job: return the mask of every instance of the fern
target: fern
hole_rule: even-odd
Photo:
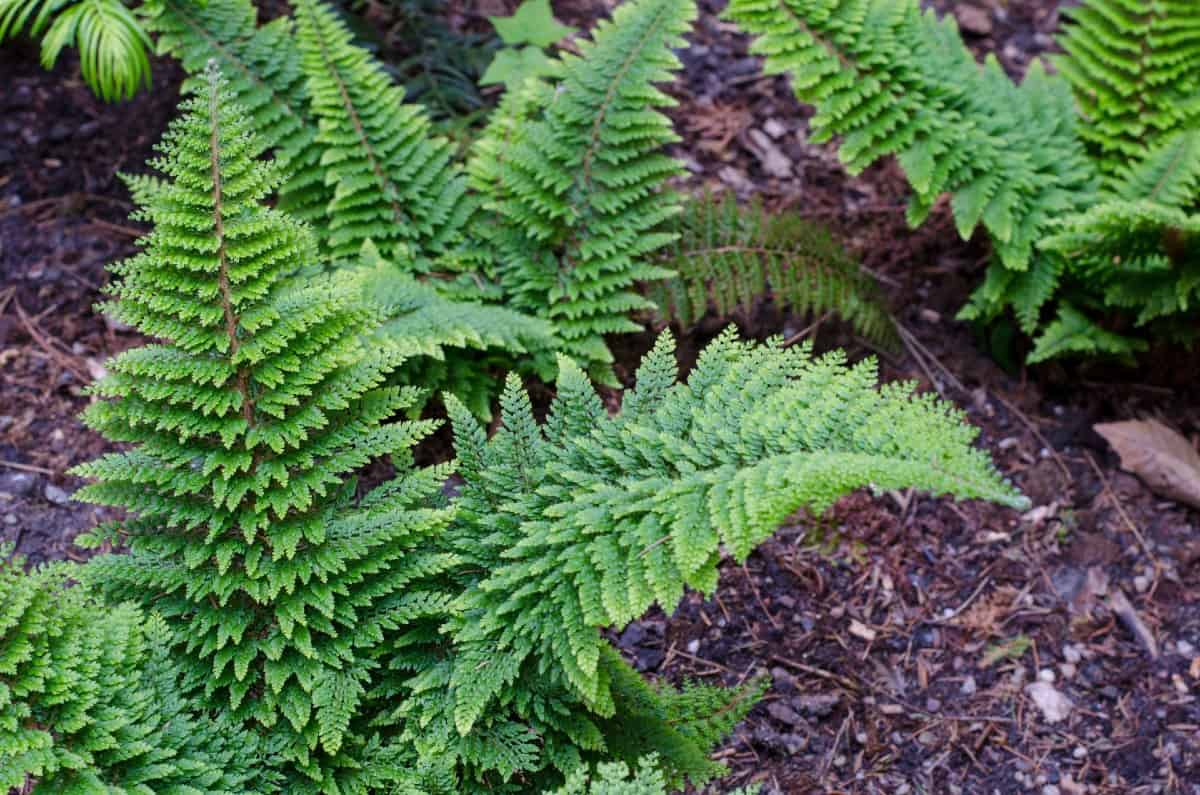
[[[77,568],[57,563],[24,576],[20,559],[2,562],[10,550],[0,548],[0,790],[22,789],[27,781],[35,781],[34,793],[97,792],[189,792],[220,793],[266,792],[274,789],[266,750],[257,738],[225,720],[212,721],[179,696],[179,671],[171,664],[164,641],[168,630],[159,618],[144,616],[132,606],[103,607],[81,587],[67,587]]]
[[[651,262],[655,253],[673,239],[662,225],[679,210],[673,195],[661,189],[665,180],[681,171],[678,163],[661,152],[664,145],[677,139],[666,116],[653,109],[674,103],[653,85],[668,80],[679,65],[670,48],[678,46],[696,11],[691,0],[637,0],[619,5],[611,22],[598,23],[592,41],[579,43],[580,55],[564,55],[552,82],[531,79],[500,106],[475,150],[468,170],[490,217],[476,228],[495,252],[495,267],[509,304],[555,322],[565,349],[601,380],[613,381],[603,334],[637,330],[628,313],[651,306],[635,289],[635,283],[658,280],[669,274]]]
[[[46,70],[53,67],[64,48],[74,46],[79,50],[81,75],[91,89],[106,101],[128,98],[150,82],[150,64],[147,52],[151,45],[150,39],[130,10],[119,0],[0,0],[0,42],[25,32],[34,37],[42,37],[41,60]]]
[[[718,317],[727,317],[737,310],[749,312],[754,302],[770,293],[778,306],[803,314],[828,312],[840,316],[864,336],[881,343],[892,343],[894,332],[890,317],[873,282],[861,274],[858,264],[822,229],[793,214],[769,215],[757,204],[743,211],[730,195],[717,199],[709,195],[689,201],[675,224],[678,237],[662,263],[678,275],[654,286],[649,295],[666,317],[688,326],[698,322],[712,304]]]
[[[322,147],[326,183],[333,187],[333,197],[319,231],[323,246],[334,259],[354,259],[368,239],[376,245],[384,257],[413,272],[429,271],[432,259],[456,246],[472,207],[466,196],[466,180],[451,160],[455,148],[448,140],[432,135],[428,117],[422,106],[403,103],[403,93],[365,50],[352,44],[350,33],[332,11],[315,0],[300,0],[297,6],[297,45],[301,53],[312,110],[321,127],[316,140]]]
[[[672,342],[665,336],[639,369],[637,389],[625,397],[622,414],[609,418],[580,369],[561,361],[557,396],[544,426],[534,423],[528,399],[513,380],[501,398],[503,428],[489,441],[462,406],[450,398],[460,472],[466,481],[453,528],[466,579],[452,667],[428,673],[416,692],[452,692],[454,726],[465,735],[515,710],[522,720],[538,717],[537,731],[551,734],[546,725],[592,751],[623,745],[605,731],[638,731],[639,722],[621,710],[630,708],[622,664],[599,634],[600,627],[621,627],[656,603],[670,613],[689,586],[708,592],[716,586],[722,544],[740,561],[798,508],[822,511],[839,496],[867,483],[879,488],[913,486],[1020,506],[1028,503],[999,479],[983,453],[969,446],[974,434],[957,413],[901,384],[874,390],[875,370],[869,362],[849,369],[839,354],[813,360],[805,349],[742,345],[726,334],[708,348],[686,384],[676,384]],[[641,753],[669,748],[679,740],[654,733],[635,742]],[[696,726],[695,743],[711,741],[712,732]]]
[[[84,421],[113,440],[134,445],[79,467],[76,472],[97,481],[81,490],[80,498],[128,509],[134,516],[114,540],[127,542],[129,554],[102,556],[87,567],[88,578],[111,596],[155,604],[174,632],[174,644],[208,697],[223,702],[233,715],[267,727],[291,769],[301,775],[287,791],[365,791],[371,771],[357,755],[372,750],[371,738],[346,727],[374,668],[369,652],[393,621],[390,605],[453,563],[453,557],[423,548],[449,517],[422,505],[441,483],[438,470],[404,472],[404,451],[429,430],[429,423],[382,423],[417,399],[413,390],[379,386],[398,357],[389,347],[366,350],[359,341],[376,321],[359,299],[361,286],[345,275],[293,283],[287,276],[315,253],[306,228],[259,203],[277,178],[269,164],[254,158],[262,148],[251,132],[251,120],[233,105],[214,65],[208,68],[204,90],[183,104],[184,114],[169,129],[156,164],[168,178],[142,212],[154,225],[142,253],[112,269],[120,278],[106,311],[165,343],[136,348],[113,359]],[[402,474],[354,504],[350,473],[375,458],[394,453]],[[437,617],[405,613],[414,622]]]
[[[1200,17],[1192,0],[1086,0],[1081,5],[1064,9],[1069,22],[1058,41],[1066,53],[1055,58],[1057,68],[1070,82],[1086,121],[1078,130],[1089,145],[1100,167],[1109,175],[1117,174],[1173,133],[1200,124]]]

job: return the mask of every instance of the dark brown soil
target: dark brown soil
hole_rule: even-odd
[[[805,135],[808,111],[794,102],[783,79],[762,77],[742,38],[713,14],[718,4],[708,0],[673,92],[689,186],[731,189],[831,224],[882,283],[897,316],[916,341],[900,351],[873,352],[832,322],[814,328],[818,348],[844,344],[855,357],[878,352],[884,379],[911,378],[959,403],[981,429],[980,442],[1034,503],[1024,515],[979,503],[953,503],[909,493],[859,494],[842,500],[824,520],[800,517],[738,567],[730,560],[715,598],[690,597],[674,616],[651,615],[619,634],[618,644],[642,670],[676,681],[689,677],[728,682],[769,674],[773,687],[719,754],[732,770],[720,789],[758,781],[767,793],[962,793],[966,795],[1200,793],[1200,514],[1158,497],[1118,467],[1115,456],[1091,428],[1097,422],[1155,415],[1196,442],[1200,429],[1198,358],[1170,350],[1147,355],[1138,371],[1097,364],[1002,369],[971,328],[953,319],[988,259],[984,240],[960,241],[944,208],[916,232],[904,225],[905,184],[894,163],[883,162],[852,178],[828,146],[813,145]],[[110,325],[92,308],[106,279],[103,265],[134,251],[127,193],[114,174],[140,168],[173,111],[180,74],[171,63],[156,63],[155,90],[121,105],[103,105],[86,92],[70,62],[44,73],[32,48],[0,47],[0,374],[0,537],[34,560],[77,556],[70,539],[97,520],[97,510],[64,500],[78,484],[65,470],[109,448],[75,418],[89,400],[81,391],[110,355],[141,341],[135,333]],[[994,52],[1014,76],[1050,47],[1058,16],[1054,0],[942,2],[976,31],[967,38],[978,53]],[[811,319],[764,314],[741,320],[748,334],[793,333]],[[585,24],[611,4],[571,0],[554,6],[572,24]],[[614,342],[626,376],[652,340],[650,333]],[[1050,688],[1070,701],[1069,715],[1054,723],[1036,702]],[[720,325],[714,321],[683,337],[683,348],[694,352]],[[499,13],[514,4],[496,1],[475,13]]]

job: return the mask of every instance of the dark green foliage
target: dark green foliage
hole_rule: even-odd
[[[1173,132],[1200,125],[1200,15],[1194,0],[1085,0],[1080,5],[1063,8],[1069,22],[1058,42],[1067,54],[1055,57],[1055,64],[1072,85],[1085,119],[1079,133],[1088,143],[1100,167],[1109,175],[1116,174],[1163,142]]]
[[[604,334],[638,330],[628,314],[651,306],[635,289],[637,281],[654,281],[670,274],[653,264],[654,254],[673,239],[663,226],[678,210],[677,200],[662,188],[665,180],[680,172],[680,165],[661,150],[676,138],[668,118],[656,110],[674,103],[654,85],[668,80],[679,64],[670,49],[680,46],[696,10],[691,0],[633,0],[617,7],[612,21],[597,24],[592,41],[579,42],[580,55],[564,54],[554,80],[532,79],[502,102],[474,152],[470,167],[473,185],[481,195],[488,217],[475,228],[493,250],[495,269],[510,306],[554,321],[566,351],[602,380],[613,381]]]
[[[88,578],[111,596],[155,605],[174,633],[174,646],[211,700],[269,730],[291,768],[304,774],[287,791],[365,791],[389,757],[376,740],[350,728],[374,666],[369,653],[388,630],[441,615],[446,599],[426,583],[455,559],[428,546],[449,515],[423,507],[440,483],[440,470],[406,471],[406,450],[430,429],[427,423],[383,423],[416,400],[414,390],[380,387],[400,356],[387,346],[365,347],[361,340],[377,321],[360,299],[361,285],[346,275],[292,282],[287,277],[315,255],[308,232],[288,217],[258,204],[277,179],[251,132],[251,120],[232,104],[214,67],[167,134],[157,166],[168,176],[142,211],[154,225],[142,253],[112,269],[119,278],[106,311],[162,342],[116,356],[92,391],[103,398],[84,413],[88,425],[133,448],[78,467],[78,473],[96,480],[78,495],[93,502],[127,508],[135,515],[109,538],[128,544],[129,554],[103,556],[87,567]],[[350,473],[377,457],[391,454],[402,472],[355,503]]]
[[[844,493],[869,483],[881,489],[913,486],[1020,506],[1028,503],[998,477],[985,455],[969,445],[975,433],[956,412],[932,399],[914,397],[910,386],[892,385],[875,390],[875,370],[869,363],[848,368],[837,354],[814,360],[805,349],[742,345],[727,334],[706,349],[686,384],[678,384],[671,340],[665,336],[638,372],[638,388],[625,396],[622,413],[610,418],[581,370],[562,360],[556,400],[544,425],[535,423],[527,396],[513,379],[501,399],[503,426],[490,441],[457,401],[449,399],[460,472],[466,481],[452,528],[467,585],[454,634],[458,651],[453,661],[423,675],[416,691],[439,701],[449,684],[454,726],[466,736],[514,713],[547,738],[563,735],[584,751],[640,749],[673,756],[674,773],[703,780],[712,770],[691,768],[685,742],[702,749],[726,726],[693,724],[685,716],[713,715],[708,693],[694,696],[709,707],[692,712],[690,695],[652,698],[629,683],[631,674],[600,634],[600,627],[622,627],[656,603],[671,612],[688,586],[709,592],[716,586],[722,544],[740,561],[797,509],[823,510]],[[545,755],[565,771],[577,757],[547,740]],[[672,734],[629,715],[674,714]],[[724,696],[731,709],[744,702],[741,694]]]
[[[873,280],[861,273],[858,263],[825,230],[793,213],[769,215],[758,204],[742,209],[729,193],[720,199],[707,195],[689,200],[675,224],[676,242],[668,249],[662,263],[677,275],[655,285],[649,294],[665,317],[687,327],[699,321],[712,306],[718,317],[728,317],[738,310],[749,313],[755,302],[770,295],[779,307],[801,314],[834,313],[866,337],[884,344],[892,342],[895,333],[889,315]]]
[[[34,782],[33,793],[225,793],[266,792],[274,789],[266,750],[256,737],[224,719],[212,720],[182,698],[180,675],[170,658],[167,626],[157,617],[146,617],[131,605],[103,606],[81,588],[67,585],[78,569],[59,563],[22,575],[20,559],[4,562],[11,549],[0,548],[0,791],[20,790],[27,780]]]
[[[316,227],[324,248],[333,259],[354,259],[369,239],[387,259],[409,272],[428,272],[432,260],[455,247],[463,235],[463,227],[473,208],[466,194],[466,178],[452,161],[454,146],[449,141],[432,134],[430,121],[421,105],[405,104],[403,92],[362,47],[355,46],[347,28],[330,9],[315,0],[298,0],[296,46],[300,49],[313,116],[320,122],[316,141],[324,150],[320,161],[326,169],[325,182],[334,189],[322,223]]]
[[[1196,245],[1189,216],[1196,200],[1189,190],[1164,191],[1164,183],[1187,184],[1198,155],[1188,136],[1200,115],[1200,19],[1191,0],[1088,0],[1072,11],[1057,64],[1066,78],[1046,75],[1036,60],[1020,87],[1008,80],[992,57],[980,68],[959,40],[953,22],[922,11],[914,0],[733,0],[728,13],[758,38],[754,47],[767,58],[767,69],[791,73],[797,96],[818,106],[812,124],[820,136],[841,135],[841,156],[855,170],[886,154],[896,154],[915,192],[910,221],[920,222],[939,195],[948,192],[959,231],[965,236],[981,222],[991,237],[998,258],[960,316],[989,321],[1011,308],[1025,333],[1037,335],[1030,361],[1073,353],[1127,355],[1146,346],[1135,332],[1179,337],[1194,309]],[[1044,326],[1052,297],[1062,301],[1054,321]]]

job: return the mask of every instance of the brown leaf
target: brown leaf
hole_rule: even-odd
[[[1200,509],[1200,455],[1181,434],[1155,420],[1145,420],[1097,424],[1093,428],[1110,443],[1120,457],[1122,468],[1137,474],[1154,492]]]

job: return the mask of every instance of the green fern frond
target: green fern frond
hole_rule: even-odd
[[[1022,507],[1029,503],[1000,478],[983,452],[970,446],[975,432],[956,411],[931,398],[914,396],[910,385],[889,385],[877,390],[871,362],[848,368],[839,354],[813,359],[805,349],[744,345],[727,333],[707,348],[686,384],[676,384],[673,344],[665,335],[639,370],[638,388],[625,397],[623,413],[609,418],[582,372],[564,360],[560,365],[559,392],[544,427],[534,422],[525,394],[512,382],[502,398],[503,429],[488,442],[462,409],[451,411],[466,476],[455,537],[463,539],[461,557],[482,572],[463,597],[463,622],[454,632],[460,651],[450,682],[455,699],[454,718],[460,732],[469,732],[498,700],[519,699],[525,675],[556,683],[600,716],[615,715],[611,678],[602,662],[605,645],[598,628],[624,625],[657,602],[669,613],[689,586],[708,592],[716,586],[722,545],[740,561],[798,508],[820,513],[846,492],[865,485],[881,488],[915,487]]]
[[[258,28],[256,8],[249,0],[205,0],[203,5],[187,0],[146,0],[140,10],[148,30],[156,35],[158,52],[176,56],[190,76],[183,84],[184,91],[204,90],[202,71],[210,59],[217,62],[236,101],[251,118],[257,136],[272,152],[279,169],[287,178],[280,184],[278,208],[295,218],[309,223],[315,228],[324,227],[326,210],[333,196],[332,187],[325,185],[325,170],[321,163],[322,148],[316,145],[317,121],[311,114],[299,52],[292,38],[293,21],[282,17]]]
[[[466,179],[452,159],[455,148],[451,142],[433,134],[425,108],[404,102],[404,94],[366,50],[353,44],[349,30],[331,10],[317,0],[299,0],[296,11],[296,45],[300,50],[313,115],[320,121],[317,142],[322,148],[321,165],[326,168],[325,182],[334,189],[325,219],[315,227],[323,247],[333,259],[354,260],[365,242],[372,240],[386,258],[410,272],[430,271],[434,259],[458,246],[474,205],[466,193]]]
[[[1158,146],[1145,150],[1141,157],[1122,166],[1117,172],[1111,184],[1111,193],[1118,199],[1130,201],[1145,201],[1172,208],[1193,209],[1200,201],[1200,126],[1165,137]]]
[[[399,354],[364,343],[380,319],[361,299],[362,286],[349,272],[298,281],[292,275],[316,256],[307,227],[261,204],[279,179],[245,115],[211,63],[202,89],[183,103],[183,114],[166,133],[156,165],[165,176],[141,212],[154,225],[142,253],[120,264],[106,311],[163,342],[127,351],[107,363],[109,374],[91,389],[100,398],[83,415],[88,425],[131,448],[79,466],[75,472],[94,481],[80,491],[79,498],[128,510],[126,554],[97,557],[86,567],[86,579],[112,597],[154,604],[172,629],[172,649],[211,703],[222,703],[237,719],[255,721],[270,737],[291,771],[287,791],[366,792],[372,775],[360,755],[376,752],[372,735],[349,728],[350,716],[361,713],[374,651],[386,632],[442,622],[445,600],[426,602],[430,614],[397,604],[406,588],[437,590],[432,581],[457,561],[452,554],[428,551],[429,540],[449,521],[449,512],[428,508],[444,476],[437,468],[416,474],[405,467],[411,446],[432,429],[431,423],[385,423],[418,400],[418,391],[383,386]],[[352,473],[381,456],[392,456],[400,474],[356,501]]]
[[[476,148],[469,170],[490,216],[477,230],[496,251],[497,272],[511,306],[555,321],[567,351],[605,382],[613,380],[603,335],[637,330],[628,314],[651,306],[634,288],[637,282],[653,282],[669,274],[652,263],[655,253],[673,239],[663,226],[679,209],[674,196],[662,189],[665,180],[681,172],[679,164],[661,150],[676,138],[668,118],[657,110],[674,102],[654,85],[670,80],[679,63],[670,50],[678,46],[696,13],[692,0],[632,0],[617,7],[611,21],[597,24],[592,40],[579,43],[580,55],[565,54],[551,81],[531,80],[504,103]]]
[[[817,112],[810,123],[818,141],[840,136],[840,157],[854,173],[888,153],[897,156],[915,193],[908,217],[914,225],[922,221],[941,193],[950,193],[956,222],[964,238],[980,223],[987,229],[1004,266],[1018,271],[1028,268],[1038,239],[1060,214],[1086,206],[1096,187],[1095,172],[1074,132],[1075,112],[1069,86],[1034,63],[1021,86],[1014,85],[991,56],[982,68],[962,43],[951,16],[940,22],[932,12],[922,12],[916,0],[733,0],[727,15],[757,37],[752,50],[766,57],[766,70],[790,74],[797,97],[816,106]]]
[[[119,0],[0,0],[0,42],[25,32],[34,37],[42,37],[41,58],[44,68],[52,69],[64,47],[73,46],[79,51],[81,73],[84,80],[103,100],[110,101],[132,97],[141,87],[150,85],[150,67],[148,51],[153,45],[135,15]]]
[[[259,739],[225,718],[212,719],[181,696],[181,673],[169,657],[166,627],[158,617],[146,617],[130,605],[109,606],[99,603],[84,588],[67,586],[80,570],[60,563],[23,575],[19,559],[4,561],[11,549],[0,548],[0,791],[23,791],[28,781],[38,795],[73,792],[164,792],[228,794],[275,791],[269,755]]]
[[[718,317],[728,317],[737,310],[749,312],[754,302],[771,295],[777,305],[801,314],[830,313],[839,316],[867,338],[883,344],[893,343],[895,331],[874,281],[862,274],[858,265],[826,230],[792,213],[770,215],[757,204],[742,210],[730,194],[719,198],[707,195],[689,200],[675,222],[676,241],[667,251],[661,263],[677,275],[653,286],[648,293],[664,316],[686,327],[698,322],[712,305]]]
[[[1147,347],[1145,342],[1113,333],[1104,329],[1068,303],[1064,302],[1059,305],[1056,319],[1046,326],[1035,340],[1035,346],[1028,358],[1029,362],[1034,363],[1069,355],[1107,355],[1126,357]]]
[[[1130,161],[1140,159],[1148,148],[1156,147],[1173,132],[1200,124],[1200,15],[1193,0],[1086,0],[1078,6],[1064,8],[1068,23],[1058,41],[1066,53],[1054,58],[1058,70],[1070,81],[1086,121],[1078,131],[1088,143],[1100,167],[1110,176],[1119,174]]]

